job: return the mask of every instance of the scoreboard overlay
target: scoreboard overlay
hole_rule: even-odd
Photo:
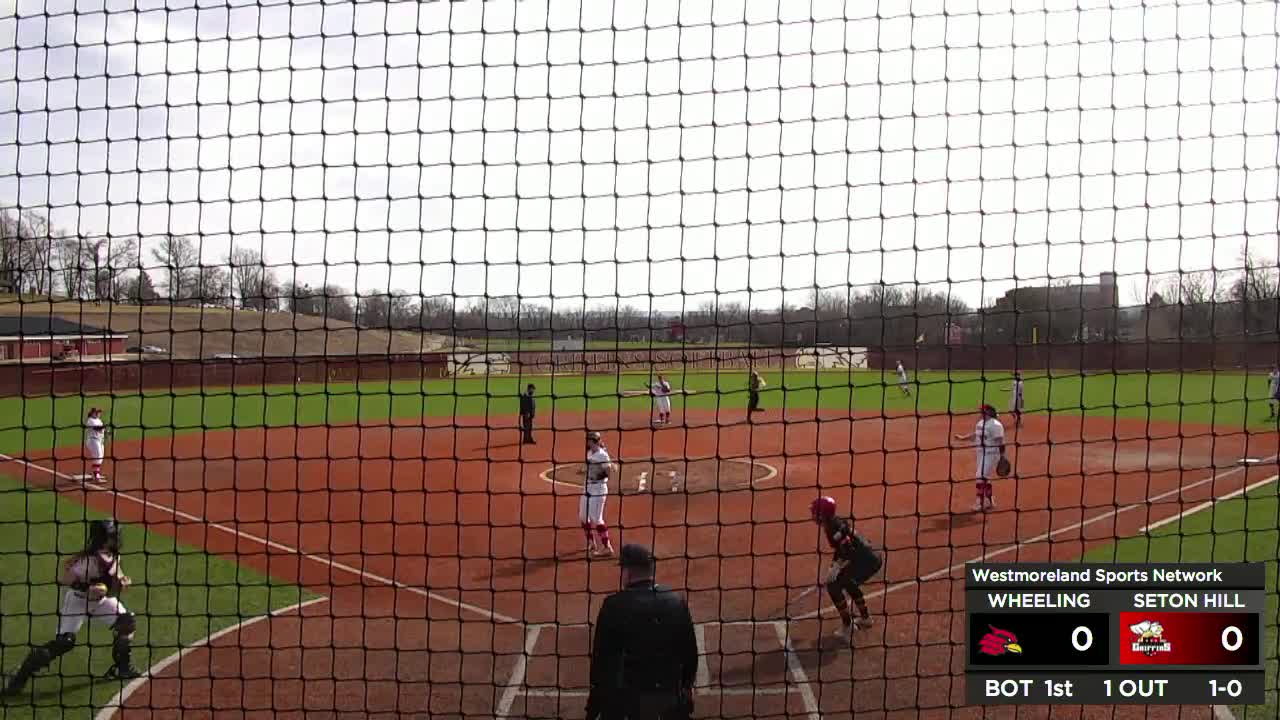
[[[1264,704],[1264,641],[1262,615],[1266,607],[1264,563],[1085,564],[1081,563],[973,563],[966,565],[966,700],[969,705],[1014,704],[1114,705],[1119,704]]]

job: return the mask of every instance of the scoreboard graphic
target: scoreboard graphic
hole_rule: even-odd
[[[971,705],[1012,704],[1178,704],[1219,705],[1260,704],[1264,703],[1263,628],[1261,615],[1265,610],[1265,565],[1259,563],[1167,564],[972,563],[966,566],[966,700]]]

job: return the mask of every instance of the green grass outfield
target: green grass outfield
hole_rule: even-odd
[[[515,416],[519,393],[526,383],[536,383],[541,415],[554,411],[644,411],[651,406],[648,397],[619,398],[619,391],[643,389],[648,377],[643,374],[589,376],[503,376],[346,384],[190,389],[111,396],[19,398],[0,398],[0,452],[19,454],[58,445],[78,446],[82,439],[81,421],[90,405],[103,406],[117,441],[180,432],[239,427],[311,425],[432,416]],[[1027,411],[1067,412],[1235,427],[1266,428],[1266,377],[1207,373],[1065,374],[1053,377],[1028,377],[1025,388]],[[984,398],[1000,408],[1007,407],[1010,376],[923,372],[914,377],[914,396],[902,396],[894,377],[874,371],[791,371],[764,374],[769,386],[761,400],[766,407],[856,409],[865,411],[970,413]],[[698,395],[674,398],[675,407],[743,409],[747,402],[747,375],[743,372],[669,374],[672,385],[697,391]]]
[[[644,389],[646,374],[582,376],[502,376],[406,382],[227,388],[108,396],[0,399],[0,452],[15,454],[82,442],[82,419],[89,405],[102,405],[118,440],[215,428],[310,425],[432,416],[515,416],[519,391],[528,381],[537,384],[541,415],[556,411],[647,411],[648,397],[619,399],[620,391]],[[136,662],[141,667],[223,627],[307,599],[305,593],[137,528],[129,528],[126,568],[139,584],[128,594],[129,605],[143,617]],[[1261,429],[1268,427],[1265,376],[1207,373],[1064,374],[1052,377],[1026,377],[1027,411],[1052,411]],[[5,669],[18,664],[31,643],[51,638],[59,593],[54,581],[59,554],[75,551],[83,541],[85,509],[48,492],[23,490],[14,482],[0,479],[0,606],[6,621],[0,631]],[[873,371],[794,371],[765,373],[769,386],[762,399],[766,407],[853,409],[875,412],[970,413],[983,399],[1005,408],[1011,379],[1007,374],[921,373],[912,375],[914,396],[903,397],[893,376]],[[1125,539],[1088,555],[1090,560],[1268,560],[1269,586],[1275,588],[1280,520],[1275,484],[1160,529],[1151,537]],[[93,646],[92,658],[84,643],[62,660],[62,675],[45,676],[36,683],[37,704],[10,701],[5,717],[48,716],[89,717],[91,704],[106,701],[119,686],[88,680],[108,667],[108,632],[81,633]],[[697,395],[675,398],[675,407],[745,409],[747,376],[744,372],[668,373],[672,385],[698,391]],[[1276,639],[1276,595],[1271,594],[1266,618],[1267,650],[1274,656]],[[1280,712],[1273,689],[1267,707],[1251,709],[1247,718],[1275,718]],[[1277,686],[1275,657],[1269,659],[1268,687]]]
[[[1263,617],[1265,637],[1262,650],[1266,663],[1267,705],[1231,708],[1238,720],[1271,720],[1280,716],[1280,700],[1277,689],[1277,666],[1278,597],[1276,591],[1280,586],[1277,570],[1277,560],[1280,556],[1280,485],[1274,482],[1257,488],[1243,496],[1219,502],[1208,508],[1156,529],[1150,535],[1124,539],[1111,546],[1096,549],[1085,556],[1083,560],[1096,562],[1265,562],[1267,567],[1267,607]]]
[[[135,637],[134,665],[143,669],[218,630],[316,596],[290,584],[281,584],[231,562],[179,544],[165,534],[149,533],[139,525],[125,525],[122,567],[135,583],[122,597],[129,609],[139,616],[139,629]],[[18,668],[31,646],[54,638],[62,593],[57,581],[63,559],[83,547],[88,520],[103,516],[45,490],[27,490],[11,480],[0,477],[0,653],[4,673]],[[111,632],[93,622],[77,636],[77,647],[35,678],[22,696],[2,701],[0,712],[5,718],[89,718],[121,688],[121,684],[100,679],[111,665]]]

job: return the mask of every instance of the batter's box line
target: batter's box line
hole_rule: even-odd
[[[781,621],[744,621],[714,621],[698,623],[694,626],[699,655],[699,662],[695,684],[695,694],[701,696],[715,695],[724,696],[754,696],[799,694],[805,706],[806,717],[810,720],[820,720],[819,706],[811,684],[789,638],[787,624]],[[707,659],[705,628],[710,625],[729,626],[771,626],[785,655],[790,682],[785,685],[773,685],[756,688],[711,685]],[[543,623],[527,625],[523,653],[517,657],[511,674],[495,709],[495,718],[505,718],[510,716],[511,709],[517,697],[585,698],[589,694],[583,690],[566,690],[543,688],[531,688],[526,685],[529,658],[534,656],[539,637],[545,629],[590,628],[588,623],[556,624]]]

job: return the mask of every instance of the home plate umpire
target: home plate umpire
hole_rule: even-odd
[[[607,597],[598,613],[591,663],[591,686],[586,715],[588,720],[685,720],[693,713],[693,691],[699,655],[694,625],[688,606],[680,595],[655,582],[655,560],[648,548],[629,543],[621,549],[619,560],[623,590]]]

